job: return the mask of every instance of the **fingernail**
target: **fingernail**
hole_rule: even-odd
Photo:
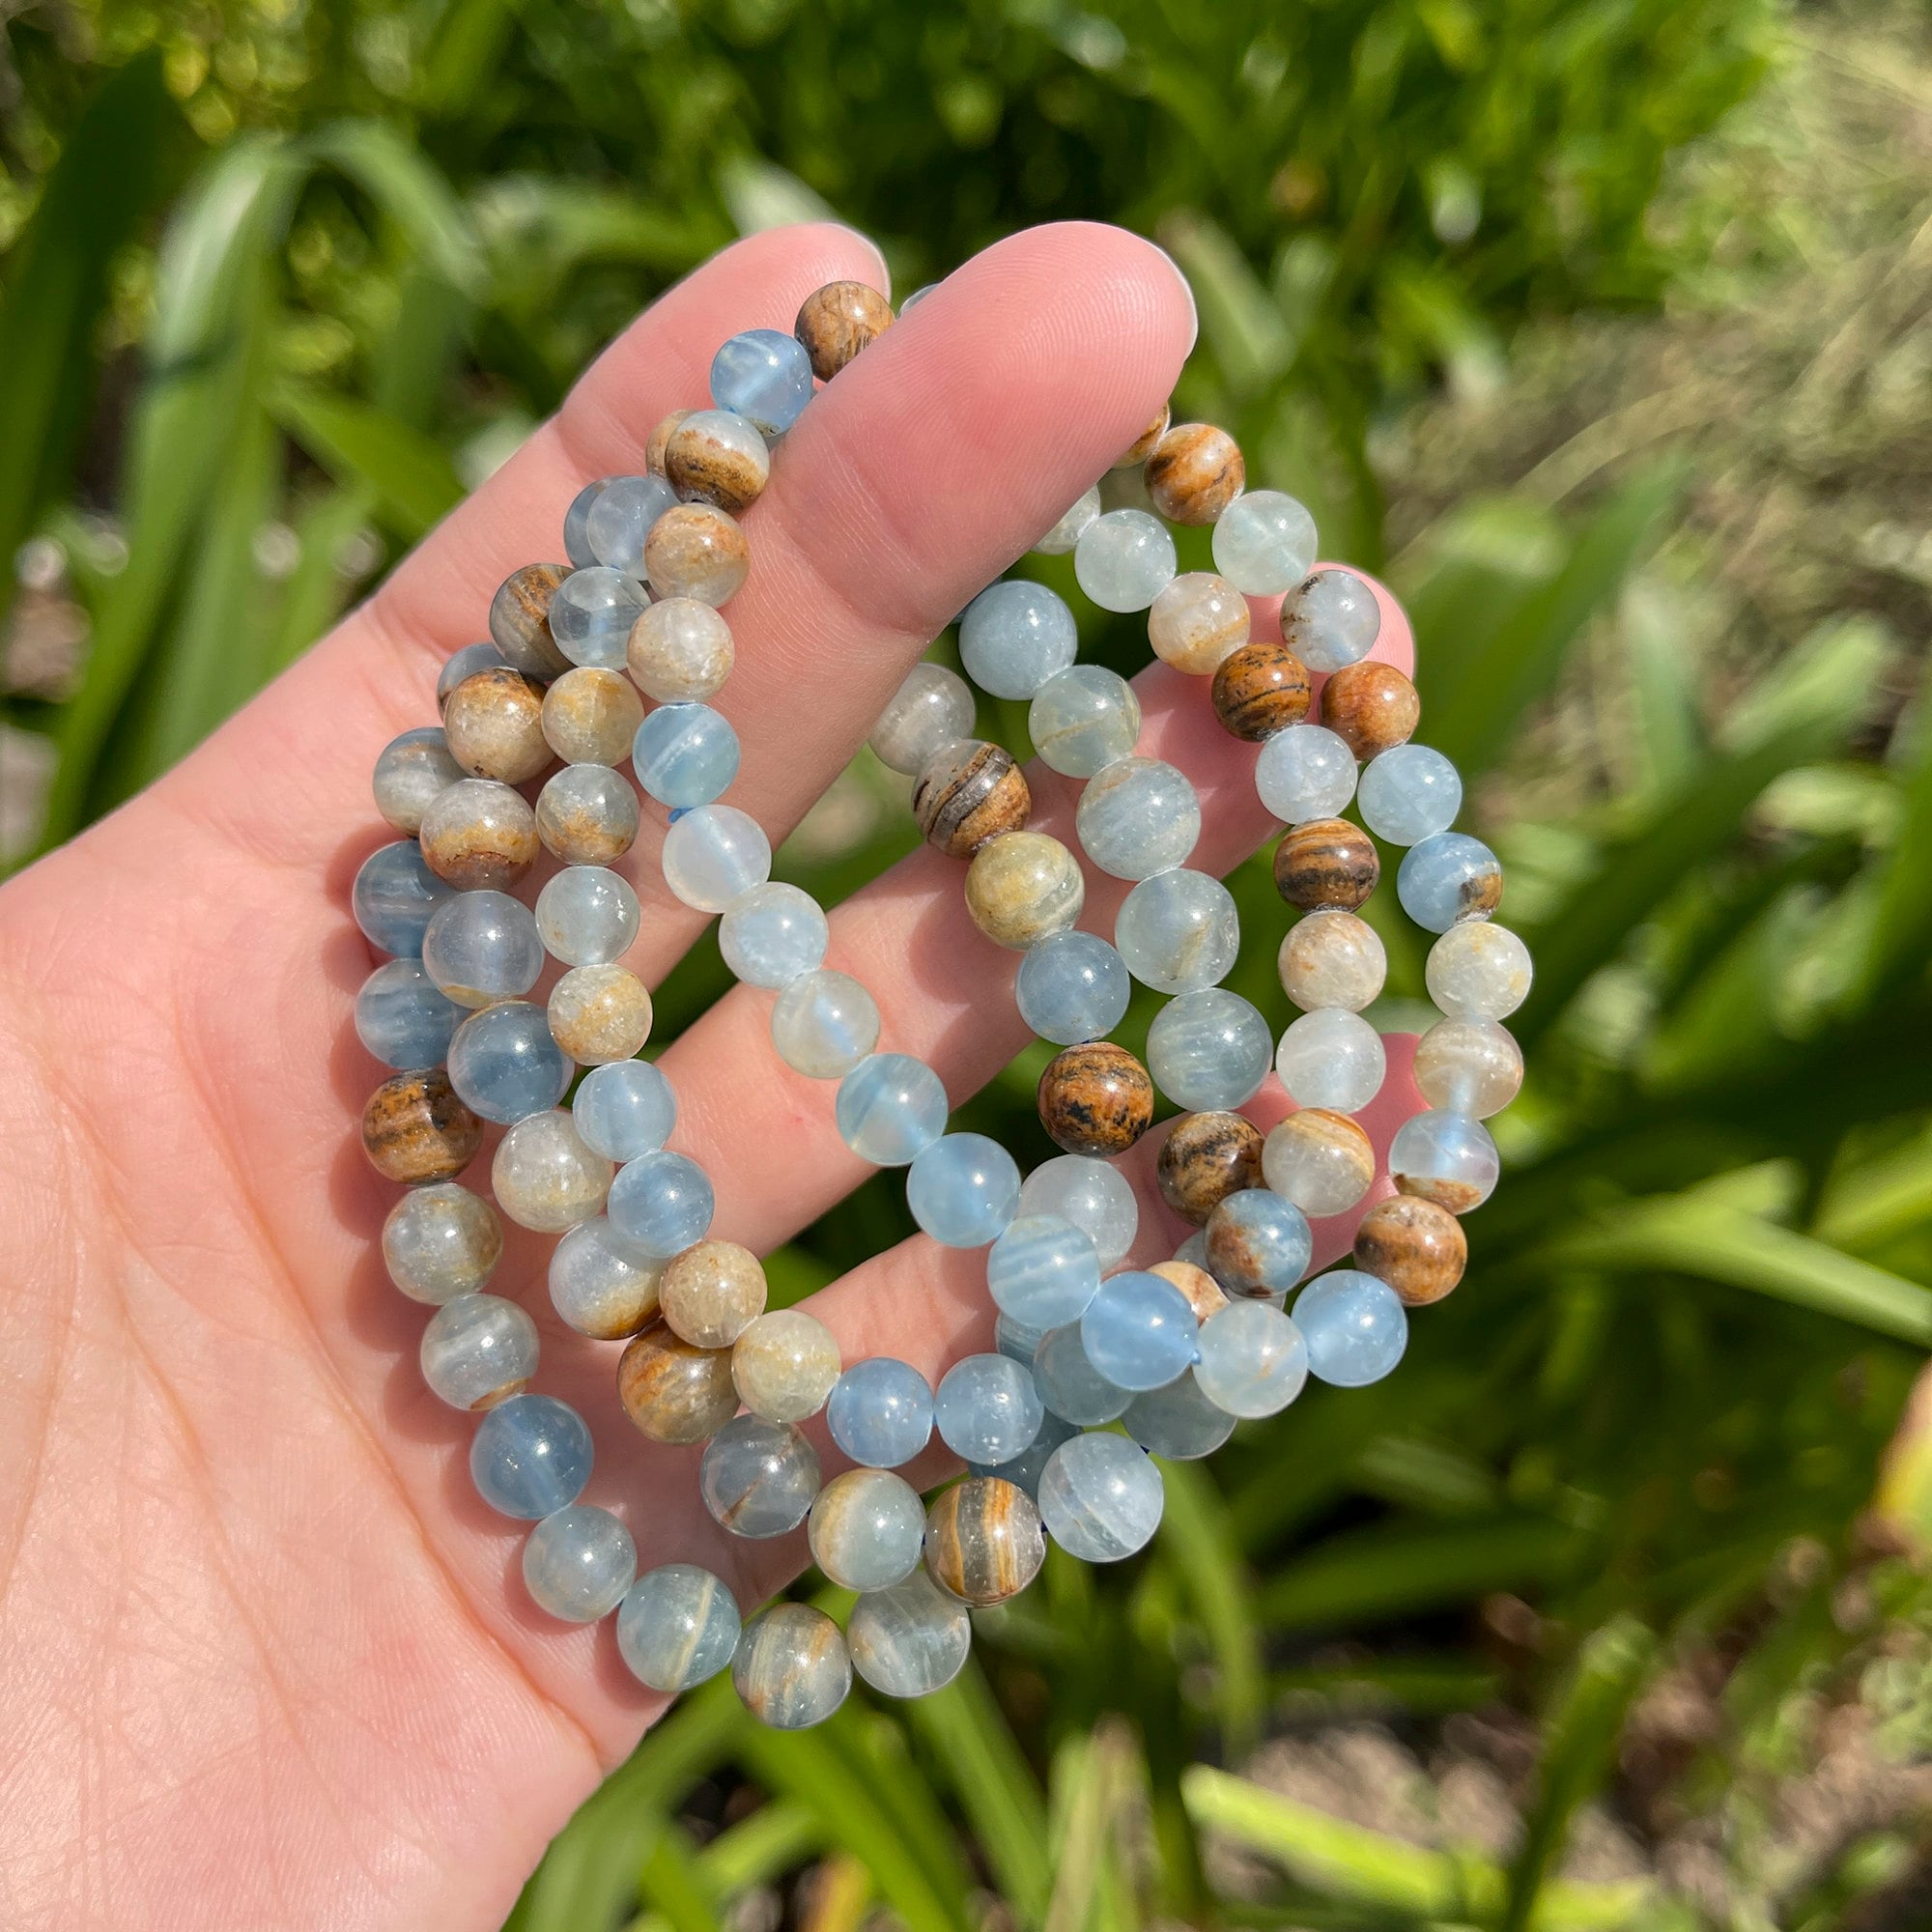
[[[1198,340],[1199,330],[1198,308],[1189,280],[1172,254],[1157,242],[1151,244],[1169,265],[1180,286],[1187,302],[1190,319],[1190,333],[1186,353],[1191,354]]]

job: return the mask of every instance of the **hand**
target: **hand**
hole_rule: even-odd
[[[645,438],[664,412],[701,400],[715,344],[745,327],[787,327],[804,295],[838,277],[884,283],[875,252],[847,230],[820,225],[749,239],[669,292],[596,363],[561,411],[337,630],[167,779],[0,892],[0,1292],[9,1443],[4,1469],[3,1918],[29,1929],[495,1927],[550,1837],[663,1706],[623,1669],[610,1627],[560,1628],[526,1603],[517,1563],[523,1533],[475,1497],[465,1460],[472,1425],[424,1389],[414,1356],[425,1314],[388,1284],[375,1237],[395,1194],[365,1164],[355,1122],[380,1074],[349,1022],[372,955],[346,911],[355,868],[386,836],[370,804],[369,767],[393,734],[434,719],[433,681],[450,651],[481,636],[493,589],[517,564],[559,555],[561,512],[586,478],[642,469]],[[806,414],[749,518],[753,571],[728,611],[740,656],[723,703],[744,739],[744,775],[731,794],[779,842],[849,758],[926,641],[1126,446],[1167,395],[1193,339],[1190,300],[1163,256],[1121,231],[1070,225],[1018,236],[972,261],[868,350]],[[769,1048],[769,994],[738,989],[664,1055],[682,1102],[676,1141],[714,1177],[718,1233],[766,1251],[810,1222],[867,1173],[835,1134],[828,1089],[788,1072]],[[829,961],[860,973],[882,1005],[886,1044],[928,1058],[960,1099],[1027,1041],[1009,994],[1016,962],[972,929],[958,865],[923,850],[836,910]],[[591,1499],[626,1516],[644,1565],[688,1558],[721,1571],[748,1611],[802,1566],[804,1538],[737,1543],[713,1526],[696,1497],[696,1452],[645,1444],[616,1404],[613,1346],[586,1342],[553,1320],[542,1283],[551,1243],[515,1232],[492,1289],[521,1298],[544,1331],[539,1387],[578,1406],[597,1438]],[[871,1261],[813,1302],[851,1353],[897,1352],[931,1374],[990,1338],[982,1258],[919,1240]],[[1203,797],[1202,867],[1230,868],[1271,830],[1251,786],[1252,751],[1220,732],[1200,685],[1155,665],[1140,678],[1147,750],[1179,764]],[[629,965],[655,984],[704,923],[662,889],[654,817],[625,866],[646,911]],[[1170,1255],[1186,1231],[1159,1206],[1146,1144],[1124,1164],[1142,1190],[1141,1260]],[[1033,767],[1040,823],[1071,840],[1071,784]],[[1400,1050],[1373,1129],[1381,1145],[1414,1101]],[[1087,925],[1107,932],[1122,887],[1091,872]],[[1378,654],[1408,666],[1408,633],[1390,605]],[[1273,1082],[1254,1109],[1262,1125],[1287,1108]]]

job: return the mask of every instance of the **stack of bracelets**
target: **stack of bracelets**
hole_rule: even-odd
[[[749,330],[717,352],[708,409],[670,415],[649,440],[647,474],[593,482],[567,508],[564,565],[526,565],[496,592],[487,642],[458,651],[437,683],[442,724],[404,733],[376,763],[376,803],[401,837],[363,864],[353,890],[358,925],[387,954],[356,998],[358,1036],[395,1072],[369,1100],[362,1139],[378,1171],[408,1187],[382,1233],[387,1269],[402,1292],[433,1306],[419,1359],[436,1395],[479,1416],[469,1467],[492,1507],[531,1523],[522,1566],[531,1599],[560,1620],[615,1619],[620,1653],[644,1685],[674,1693],[724,1669],[757,1717],[792,1728],[829,1717],[859,1675],[895,1697],[934,1691],[964,1664],[972,1608],[1006,1602],[1038,1573],[1048,1536],[1077,1558],[1116,1561],[1147,1545],[1163,1510],[1158,1456],[1195,1458],[1295,1400],[1309,1375],[1347,1387],[1379,1380],[1404,1353],[1407,1310],[1446,1295],[1464,1266],[1461,1215],[1489,1197],[1499,1168],[1485,1120],[1515,1097],[1522,1060],[1502,1021],[1530,988],[1522,941],[1491,922],[1502,886],[1493,853],[1453,829],[1463,787],[1448,759],[1409,741],[1420,708],[1408,678],[1369,657],[1380,624],[1374,590],[1345,569],[1316,571],[1314,522],[1292,497],[1244,489],[1241,451],[1221,429],[1155,420],[1126,454],[1163,518],[1211,528],[1215,573],[1182,573],[1161,518],[1086,494],[1040,542],[1106,611],[1146,611],[1154,652],[1203,679],[1224,728],[1259,747],[1258,794],[1285,826],[1272,872],[1296,919],[1279,948],[1280,983],[1300,1013],[1277,1041],[1260,1010],[1219,985],[1239,951],[1236,902],[1216,877],[1186,867],[1202,825],[1195,790],[1173,765],[1134,754],[1141,711],[1124,679],[1078,663],[1072,611],[1039,582],[996,582],[961,617],[960,661],[987,693],[1026,700],[1037,754],[1084,785],[1075,825],[1088,861],[1130,887],[1109,942],[1077,928],[1086,884],[1074,853],[1029,824],[1029,785],[1007,751],[975,737],[972,691],[944,666],[917,665],[879,721],[872,749],[905,776],[925,839],[965,864],[965,901],[981,933],[1023,955],[1015,994],[1026,1024],[1060,1049],[1039,1082],[1040,1120],[1065,1153],[1028,1175],[990,1138],[947,1130],[948,1094],[929,1065],[878,1047],[879,1009],[859,980],[825,966],[827,915],[805,891],[770,880],[771,843],[747,813],[721,802],[740,763],[734,728],[709,704],[734,663],[724,606],[746,579],[751,552],[736,519],[769,481],[772,442],[894,315],[869,287],[840,282],[806,301],[793,335]],[[738,980],[772,991],[771,1039],[787,1066],[829,1082],[843,1142],[871,1164],[906,1167],[910,1212],[933,1241],[986,1252],[999,1351],[966,1357],[938,1382],[885,1355],[844,1364],[831,1331],[803,1309],[771,1310],[757,1257],[710,1234],[714,1190],[698,1165],[668,1147],[678,1110],[667,1077],[643,1059],[652,999],[620,959],[639,931],[639,900],[612,867],[638,835],[640,801],[617,768],[628,755],[641,789],[668,811],[662,873],[679,901],[721,919],[720,949]],[[503,1245],[497,1208],[457,1182],[490,1121],[506,1128],[491,1166],[497,1208],[522,1227],[561,1236],[548,1276],[556,1313],[583,1335],[622,1342],[617,1393],[635,1426],[655,1443],[704,1444],[698,1481],[708,1513],[732,1534],[772,1539],[805,1525],[819,1571],[857,1596],[844,1633],[817,1607],[781,1601],[746,1623],[723,1580],[686,1561],[638,1572],[634,1540],[614,1514],[577,1502],[591,1470],[590,1432],[568,1405],[535,1392],[538,1330],[521,1306],[484,1292]],[[1387,1164],[1396,1191],[1360,1218],[1353,1262],[1295,1291],[1314,1254],[1309,1218],[1349,1213],[1373,1187],[1377,1151],[1356,1119],[1384,1081],[1383,1041],[1360,1013],[1383,989],[1383,945],[1357,910],[1378,881],[1377,845],[1342,813],[1352,798],[1369,832],[1400,848],[1399,902],[1435,940],[1426,985],[1444,1017],[1419,1039],[1413,1076],[1429,1107],[1395,1133]],[[1151,1124],[1155,1086],[1185,1109],[1158,1155],[1161,1195],[1196,1231],[1172,1263],[1120,1271],[1137,1232],[1134,1191],[1110,1164]],[[1172,998],[1151,1026],[1146,1065],[1106,1037],[1127,1009],[1130,977]],[[935,1433],[969,1470],[927,1504],[899,1474]],[[1295,1109],[1264,1137],[1240,1112],[1274,1066]],[[820,1411],[849,1469],[827,1480],[801,1423]],[[1282,596],[1282,641],[1251,640],[1248,598]],[[511,894],[544,849],[563,864],[528,908]],[[543,1008],[526,1000],[550,954],[567,968]],[[531,807],[520,792],[561,759]],[[1315,724],[1309,673],[1327,675]]]

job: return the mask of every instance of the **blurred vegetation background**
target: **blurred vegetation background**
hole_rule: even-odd
[[[526,433],[638,305],[735,233],[830,208],[881,240],[906,291],[1013,226],[1065,214],[1115,218],[1162,239],[1195,279],[1204,330],[1178,405],[1234,427],[1259,473],[1312,502],[1329,554],[1385,571],[1416,616],[1427,738],[1462,761],[1541,971],[1520,1024],[1532,1077],[1500,1127],[1507,1183],[1473,1222],[1470,1276],[1375,1391],[1317,1389],[1205,1463],[1168,1465],[1168,1519],[1149,1554],[1113,1572],[1051,1560],[1042,1586],[982,1625],[967,1676],[906,1709],[860,1696],[817,1733],[762,1733],[717,1683],[674,1712],[563,1834],[517,1908],[520,1931],[1129,1932],[1142,1925],[1886,1929],[1932,1919],[1932,1390],[1915,1386],[1932,1333],[1932,724],[1924,684],[1932,513],[1932,25],[1904,0],[1783,7],[1762,0],[820,0],[44,1],[8,9],[0,58],[0,838],[14,864],[141,785],[302,648]],[[787,845],[781,868],[835,897],[907,846],[895,781],[862,759]],[[905,1230],[884,1185],[864,1189],[773,1264],[795,1296]],[[1028,1055],[967,1111],[1039,1157]],[[1421,949],[1392,926],[1387,1028],[1419,1011]],[[707,946],[665,993],[673,1027],[723,982]],[[1263,870],[1235,882],[1256,931],[1279,917]],[[1125,669],[1145,649],[1124,622],[1087,642]],[[1236,982],[1274,1012],[1265,948]]]

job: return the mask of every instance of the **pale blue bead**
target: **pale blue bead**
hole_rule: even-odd
[[[569,1326],[595,1339],[610,1340],[637,1332],[656,1312],[658,1284],[663,1264],[639,1254],[623,1242],[601,1212],[568,1229],[552,1251],[546,1279],[553,1308]]]
[[[421,955],[428,922],[439,905],[452,897],[454,889],[430,869],[415,839],[405,839],[378,848],[359,867],[351,892],[354,917],[364,935],[376,949],[402,958]]]
[[[634,736],[633,764],[639,781],[650,796],[668,806],[679,808],[706,805],[718,798],[734,781],[740,766],[740,744],[734,728],[718,711],[700,702],[660,705],[646,716]]]
[[[879,1008],[867,988],[849,975],[822,967],[793,979],[782,988],[771,1013],[770,1030],[776,1050],[787,1065],[810,1078],[840,1079],[856,1069],[876,1046],[880,1029]]]
[[[827,918],[815,899],[795,885],[772,881],[753,888],[728,904],[718,929],[719,947],[728,969],[743,982],[775,990],[821,965],[830,937]]]
[[[1120,879],[1142,880],[1183,864],[1198,841],[1202,821],[1198,796],[1186,777],[1165,760],[1127,756],[1107,767],[1087,784],[1076,807],[1076,833],[1086,854],[1100,869]]]
[[[1443,832],[1422,840],[1406,853],[1398,868],[1397,895],[1404,909],[1418,925],[1440,934],[1464,919],[1489,919],[1500,897],[1501,867],[1492,850],[1466,833]]]
[[[840,1135],[851,1151],[879,1167],[906,1165],[943,1134],[949,1108],[945,1089],[936,1072],[923,1062],[910,1055],[875,1052],[841,1079],[835,1101],[835,1118]]]
[[[1028,1215],[1054,1215],[1068,1221],[1085,1232],[1093,1242],[1103,1270],[1118,1264],[1131,1246],[1138,1227],[1138,1205],[1131,1183],[1109,1163],[1090,1156],[1063,1154],[1043,1162],[1028,1175],[1021,1190],[1020,1210]]]
[[[535,1520],[574,1502],[590,1476],[593,1456],[590,1433],[578,1411],[553,1397],[520,1393],[485,1413],[472,1440],[469,1460],[472,1478],[485,1502],[507,1516]]]
[[[804,1521],[820,1486],[820,1463],[812,1445],[794,1426],[771,1423],[748,1413],[728,1421],[708,1442],[699,1463],[699,1494],[714,1520],[735,1534],[755,1540],[786,1534]]]
[[[422,939],[423,967],[440,989],[465,1007],[482,1007],[500,999],[521,997],[535,984],[544,964],[544,946],[531,911],[508,894],[493,891],[474,891],[453,895],[438,907]]]
[[[455,1033],[448,1054],[449,1080],[459,1097],[483,1119],[505,1124],[556,1106],[569,1087],[575,1065],[555,1044],[545,1009],[524,1001],[502,1002],[469,1015]]]
[[[1454,764],[1442,753],[1423,745],[1405,744],[1381,753],[1360,771],[1358,800],[1363,822],[1374,835],[1399,846],[1411,846],[1450,828],[1462,807],[1463,785]]]
[[[668,828],[662,847],[661,860],[666,884],[685,903],[703,912],[722,913],[743,895],[769,880],[772,850],[764,832],[750,815],[735,808],[711,803],[682,812]]]
[[[1313,1250],[1312,1233],[1304,1213],[1291,1202],[1266,1187],[1251,1187],[1226,1196],[1213,1209],[1206,1229],[1209,1271],[1230,1293],[1281,1293],[1292,1287],[1309,1267]]]
[[[1077,1427],[1042,1406],[1042,1419],[1032,1442],[1017,1457],[998,1464],[968,1463],[969,1473],[978,1476],[996,1476],[1013,1483],[1037,1502],[1040,1479],[1048,1461],[1059,1446],[1078,1434]]]
[[[379,755],[372,776],[372,794],[379,811],[391,826],[406,835],[415,835],[429,807],[444,788],[468,776],[449,752],[443,727],[437,725],[408,729],[389,742]]]
[[[485,1293],[460,1293],[441,1305],[426,1325],[419,1346],[419,1365],[427,1385],[440,1400],[461,1410],[472,1410],[523,1386],[537,1373],[540,1336],[530,1316],[517,1303]]]
[[[634,580],[642,580],[644,542],[654,523],[678,500],[674,491],[664,477],[653,475],[613,477],[607,482],[585,517],[585,533],[597,563],[613,568]]]
[[[964,1462],[995,1465],[1020,1456],[1033,1441],[1045,1412],[1030,1370],[1004,1354],[995,1352],[967,1356],[948,1371],[935,1391],[935,1422],[942,1440]]]
[[[1160,1387],[1184,1372],[1193,1361],[1199,1323],[1184,1294],[1165,1278],[1144,1271],[1127,1271],[1105,1279],[1081,1320],[1080,1334],[1089,1360],[1106,1380],[1132,1392]]]
[[[1399,1129],[1389,1149],[1388,1171],[1404,1191],[1423,1195],[1460,1214],[1474,1209],[1490,1197],[1500,1175],[1499,1154],[1492,1137],[1481,1121],[1446,1110],[1432,1110],[1413,1116]]]
[[[440,712],[458,685],[480,670],[503,667],[508,662],[493,642],[479,642],[466,645],[451,655],[439,676],[436,688],[436,699]]]
[[[904,1580],[918,1567],[924,1539],[925,1510],[918,1492],[899,1476],[874,1468],[861,1468],[834,1478],[816,1496],[808,1520],[809,1544],[814,1561],[830,1582],[857,1592],[888,1588]]]
[[[974,734],[975,703],[971,690],[957,672],[945,666],[923,661],[914,666],[881,715],[867,742],[875,753],[890,769],[914,778],[942,748]]]
[[[606,477],[594,480],[582,488],[572,499],[566,510],[563,522],[564,554],[574,568],[585,568],[600,561],[591,546],[588,524],[590,512],[604,490],[614,478]]]
[[[1019,1321],[1002,1311],[995,1319],[995,1345],[998,1351],[1026,1365],[1031,1366],[1047,1330]]]
[[[1021,1017],[1036,1034],[1061,1046],[1099,1039],[1112,1032],[1125,1013],[1131,991],[1130,975],[1118,950],[1096,935],[1069,928],[1047,936],[1026,951],[1018,970],[1014,995]]]
[[[740,1637],[740,1615],[730,1591],[717,1576],[696,1565],[677,1563],[647,1571],[625,1594],[616,1618],[617,1646],[628,1668],[647,1687],[673,1694],[689,1690],[718,1674],[729,1664]]]
[[[943,1688],[960,1672],[971,1648],[971,1623],[967,1606],[936,1586],[923,1571],[891,1588],[862,1593],[853,1606],[847,1626],[847,1643],[853,1666],[862,1679],[880,1693],[903,1699],[927,1695]]]
[[[1165,1386],[1136,1395],[1121,1419],[1128,1434],[1151,1454],[1178,1461],[1198,1460],[1217,1451],[1234,1432],[1236,1417],[1215,1406],[1201,1390],[1192,1370]]]
[[[612,1228],[623,1241],[651,1259],[668,1260],[705,1236],[716,1206],[713,1187],[701,1167],[688,1156],[661,1149],[627,1162],[614,1175],[606,1208]]]
[[[834,1442],[855,1464],[895,1469],[917,1457],[927,1445],[933,1426],[933,1393],[923,1374],[897,1358],[880,1356],[859,1362],[842,1372],[826,1402],[827,1424]]]
[[[1143,881],[1128,893],[1116,919],[1115,943],[1133,976],[1157,992],[1181,993],[1217,983],[1233,967],[1239,951],[1239,922],[1235,900],[1218,879],[1198,871],[1179,867]]]
[[[749,419],[768,437],[789,430],[813,395],[812,372],[807,352],[792,335],[775,329],[755,328],[731,336],[715,352],[708,384],[714,405]]]
[[[1159,1089],[1179,1106],[1190,1111],[1224,1111],[1238,1108],[1258,1092],[1273,1060],[1274,1042],[1267,1020],[1251,1003],[1225,988],[1209,986],[1175,998],[1153,1019],[1147,1038],[1147,1066]]]
[[[1205,1269],[1207,1265],[1207,1252],[1205,1229],[1198,1229],[1186,1238],[1176,1252],[1175,1259]]]
[[[617,1607],[636,1577],[636,1545],[625,1525],[610,1511],[591,1505],[574,1504],[541,1520],[526,1539],[522,1567],[526,1589],[535,1605],[561,1622],[593,1623]]]
[[[1080,1435],[1058,1448],[1047,1463],[1039,1484],[1038,1506],[1047,1532],[1070,1554],[1089,1562],[1119,1561],[1136,1552],[1150,1541],[1159,1524],[1164,1503],[1164,1485],[1158,1469],[1139,1444],[1120,1435],[1093,1433]]]
[[[1193,1373],[1199,1387],[1211,1403],[1235,1416],[1252,1419],[1275,1414],[1297,1399],[1308,1378],[1308,1352],[1305,1339],[1294,1322],[1268,1301],[1237,1299],[1216,1312],[1202,1325],[1198,1345],[1200,1358]]]
[[[1075,548],[1079,538],[1101,513],[1101,492],[1096,484],[1089,487],[1033,547],[1037,554],[1057,555],[1070,554]]]
[[[1063,598],[1042,584],[1015,578],[994,583],[970,603],[959,620],[960,660],[968,677],[992,696],[1011,699],[1032,698],[1049,679],[1072,665],[1079,645],[1074,616]]]
[[[674,1127],[677,1110],[675,1094],[667,1077],[651,1063],[635,1060],[595,1066],[584,1077],[573,1099],[572,1113],[580,1136],[592,1151],[621,1164],[662,1149]]]
[[[1255,785],[1262,803],[1273,816],[1289,825],[1336,816],[1353,796],[1357,776],[1356,759],[1346,741],[1321,725],[1302,724],[1275,733],[1264,743],[1255,767]]]
[[[570,866],[557,872],[539,893],[534,913],[543,944],[554,956],[571,967],[613,963],[636,940],[641,921],[639,902],[627,881],[611,868],[592,866]]]
[[[1248,596],[1285,593],[1306,577],[1316,557],[1317,536],[1314,520],[1300,501],[1279,491],[1258,490],[1246,493],[1230,504],[1214,525],[1211,548],[1216,570]]]
[[[1090,1236],[1061,1216],[1022,1215],[1014,1219],[990,1249],[986,1267],[989,1291],[1000,1309],[1025,1324],[1042,1331],[1077,1321],[1099,1287],[1100,1262]]]
[[[1140,509],[1122,508],[1098,516],[1081,534],[1074,547],[1075,576],[1083,591],[1101,609],[1118,612],[1145,611],[1175,575],[1178,567],[1174,539],[1160,520]]]
[[[779,1602],[746,1623],[732,1664],[732,1684],[741,1701],[760,1721],[777,1730],[793,1731],[814,1726],[832,1717],[849,1692],[853,1671],[842,1634],[825,1613],[806,1605]]]
[[[1378,638],[1380,623],[1380,609],[1371,586],[1354,573],[1340,569],[1327,569],[1310,576],[1283,612],[1285,639],[1309,669],[1328,674],[1367,658]]]
[[[921,1229],[944,1246],[969,1248],[989,1244],[1002,1234],[1017,1212],[1021,1179],[1011,1155],[994,1141],[976,1133],[946,1134],[922,1151],[910,1165],[907,1181],[907,1203]]]
[[[1046,1409],[1067,1423],[1084,1427],[1104,1424],[1122,1415],[1133,1394],[1102,1374],[1089,1357],[1083,1341],[1081,1324],[1076,1322],[1049,1331],[1037,1350],[1034,1365],[1035,1385]]]
[[[1131,753],[1139,734],[1143,713],[1132,686],[1117,673],[1100,666],[1075,664],[1052,676],[1037,691],[1029,710],[1029,734],[1036,753],[1050,768],[1065,776],[1088,779]]]
[[[643,586],[636,578],[600,564],[575,571],[559,584],[549,606],[549,622],[553,638],[563,656],[578,666],[621,669],[626,667],[629,631],[649,601]]]
[[[468,1010],[441,994],[417,959],[394,958],[376,968],[358,990],[355,1011],[355,1030],[362,1044],[372,1056],[392,1067],[410,1069],[437,1066],[444,1061],[451,1037]]]
[[[1305,1339],[1310,1373],[1325,1382],[1344,1387],[1365,1386],[1385,1378],[1399,1363],[1406,1344],[1406,1314],[1395,1292],[1376,1277],[1346,1268],[1320,1277],[1301,1292],[1294,1304],[1293,1321]]]

